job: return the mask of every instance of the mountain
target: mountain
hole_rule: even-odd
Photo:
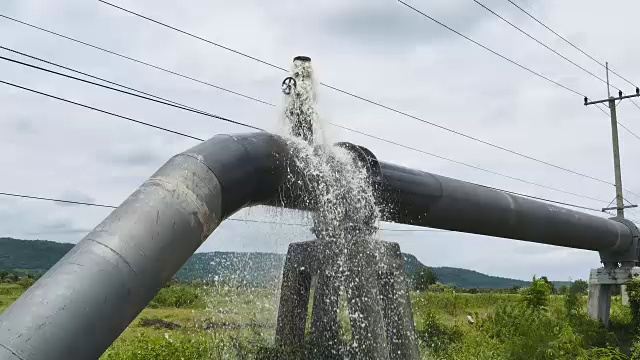
[[[36,273],[43,273],[51,267],[74,246],[72,244],[38,240],[21,240],[10,238],[0,238],[0,270],[25,270]]]
[[[471,270],[449,267],[435,267],[433,268],[440,283],[450,285],[454,285],[460,288],[491,288],[495,289],[502,288],[511,288],[514,286],[524,287],[528,286],[529,282],[521,280],[498,277],[484,274]],[[403,254],[406,274],[412,274],[423,265],[414,255],[408,254]],[[562,286],[566,282],[553,282],[556,287]]]
[[[240,281],[253,285],[276,284],[281,274],[285,259],[285,255],[274,253],[261,253],[255,252],[251,253],[231,252],[213,252],[209,253],[195,253],[178,272],[175,276],[180,280],[187,280],[185,281],[198,280],[219,281],[223,280]]]
[[[195,253],[178,272],[175,276],[181,280],[212,280],[216,281],[229,280],[241,281],[253,285],[276,284],[281,274],[284,258],[284,254],[268,253],[213,252],[211,253]],[[22,240],[10,238],[0,238],[0,270],[21,270],[40,274],[45,272],[72,248],[73,244],[60,243],[40,240]],[[490,276],[471,270],[448,267],[434,267],[439,282],[463,288],[510,288],[514,286],[529,286],[527,281]],[[418,269],[424,265],[412,254],[403,254],[405,266],[405,272],[409,277]],[[554,282],[557,288],[567,282]]]

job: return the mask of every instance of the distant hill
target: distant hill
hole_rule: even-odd
[[[61,243],[49,241],[35,240],[21,240],[10,238],[0,238],[0,269],[5,270],[27,270],[36,273],[43,273],[51,267],[73,247],[73,244]]]
[[[254,285],[263,285],[277,282],[281,274],[284,258],[284,254],[267,253],[212,252],[210,253],[195,253],[178,272],[175,276],[181,280],[215,280],[232,279],[242,281]],[[72,248],[73,244],[60,243],[40,240],[22,240],[10,238],[0,238],[0,270],[19,270],[37,273],[44,273]],[[527,281],[490,276],[471,270],[447,267],[434,267],[439,282],[463,288],[510,288],[514,286],[529,286]],[[425,266],[412,254],[403,254],[405,263],[405,273],[410,276],[420,267]],[[554,282],[557,287],[568,282]]]

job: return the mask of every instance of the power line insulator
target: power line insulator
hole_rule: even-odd
[[[623,91],[619,90],[619,97],[622,97],[622,92]]]
[[[585,95],[584,100],[584,104],[587,105],[588,99]]]
[[[636,89],[636,95],[640,95],[640,88],[638,87],[636,87],[635,91]]]

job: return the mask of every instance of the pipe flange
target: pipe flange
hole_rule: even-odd
[[[611,254],[613,253],[600,252],[601,260],[603,264],[612,263],[621,263],[622,267],[636,266],[640,261],[640,249],[638,245],[640,237],[640,231],[635,223],[627,219],[622,219],[616,216],[608,219],[623,224],[628,227],[632,235],[632,243],[629,249],[623,253]]]
[[[382,175],[380,165],[377,158],[375,156],[370,150],[362,146],[356,145],[352,143],[348,142],[339,142],[333,145],[344,149],[352,153],[358,161],[360,163],[364,166],[372,181],[378,181],[382,179]]]

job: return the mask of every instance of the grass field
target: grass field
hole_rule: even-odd
[[[621,305],[619,297],[614,298],[612,309],[612,325],[610,330],[603,329],[585,316],[586,296],[581,296],[576,310],[572,312],[566,308],[565,296],[551,295],[548,306],[538,309],[531,309],[523,305],[523,295],[490,293],[476,294],[449,293],[411,293],[414,315],[422,358],[429,359],[607,359],[617,360],[638,359],[633,353],[630,310]],[[277,308],[277,294],[275,290],[263,289],[236,289],[175,284],[164,289],[105,353],[100,359],[256,359],[259,352],[270,347],[273,341]],[[0,284],[0,311],[18,297],[24,288],[19,284]],[[466,316],[472,316],[474,323],[470,324]]]

